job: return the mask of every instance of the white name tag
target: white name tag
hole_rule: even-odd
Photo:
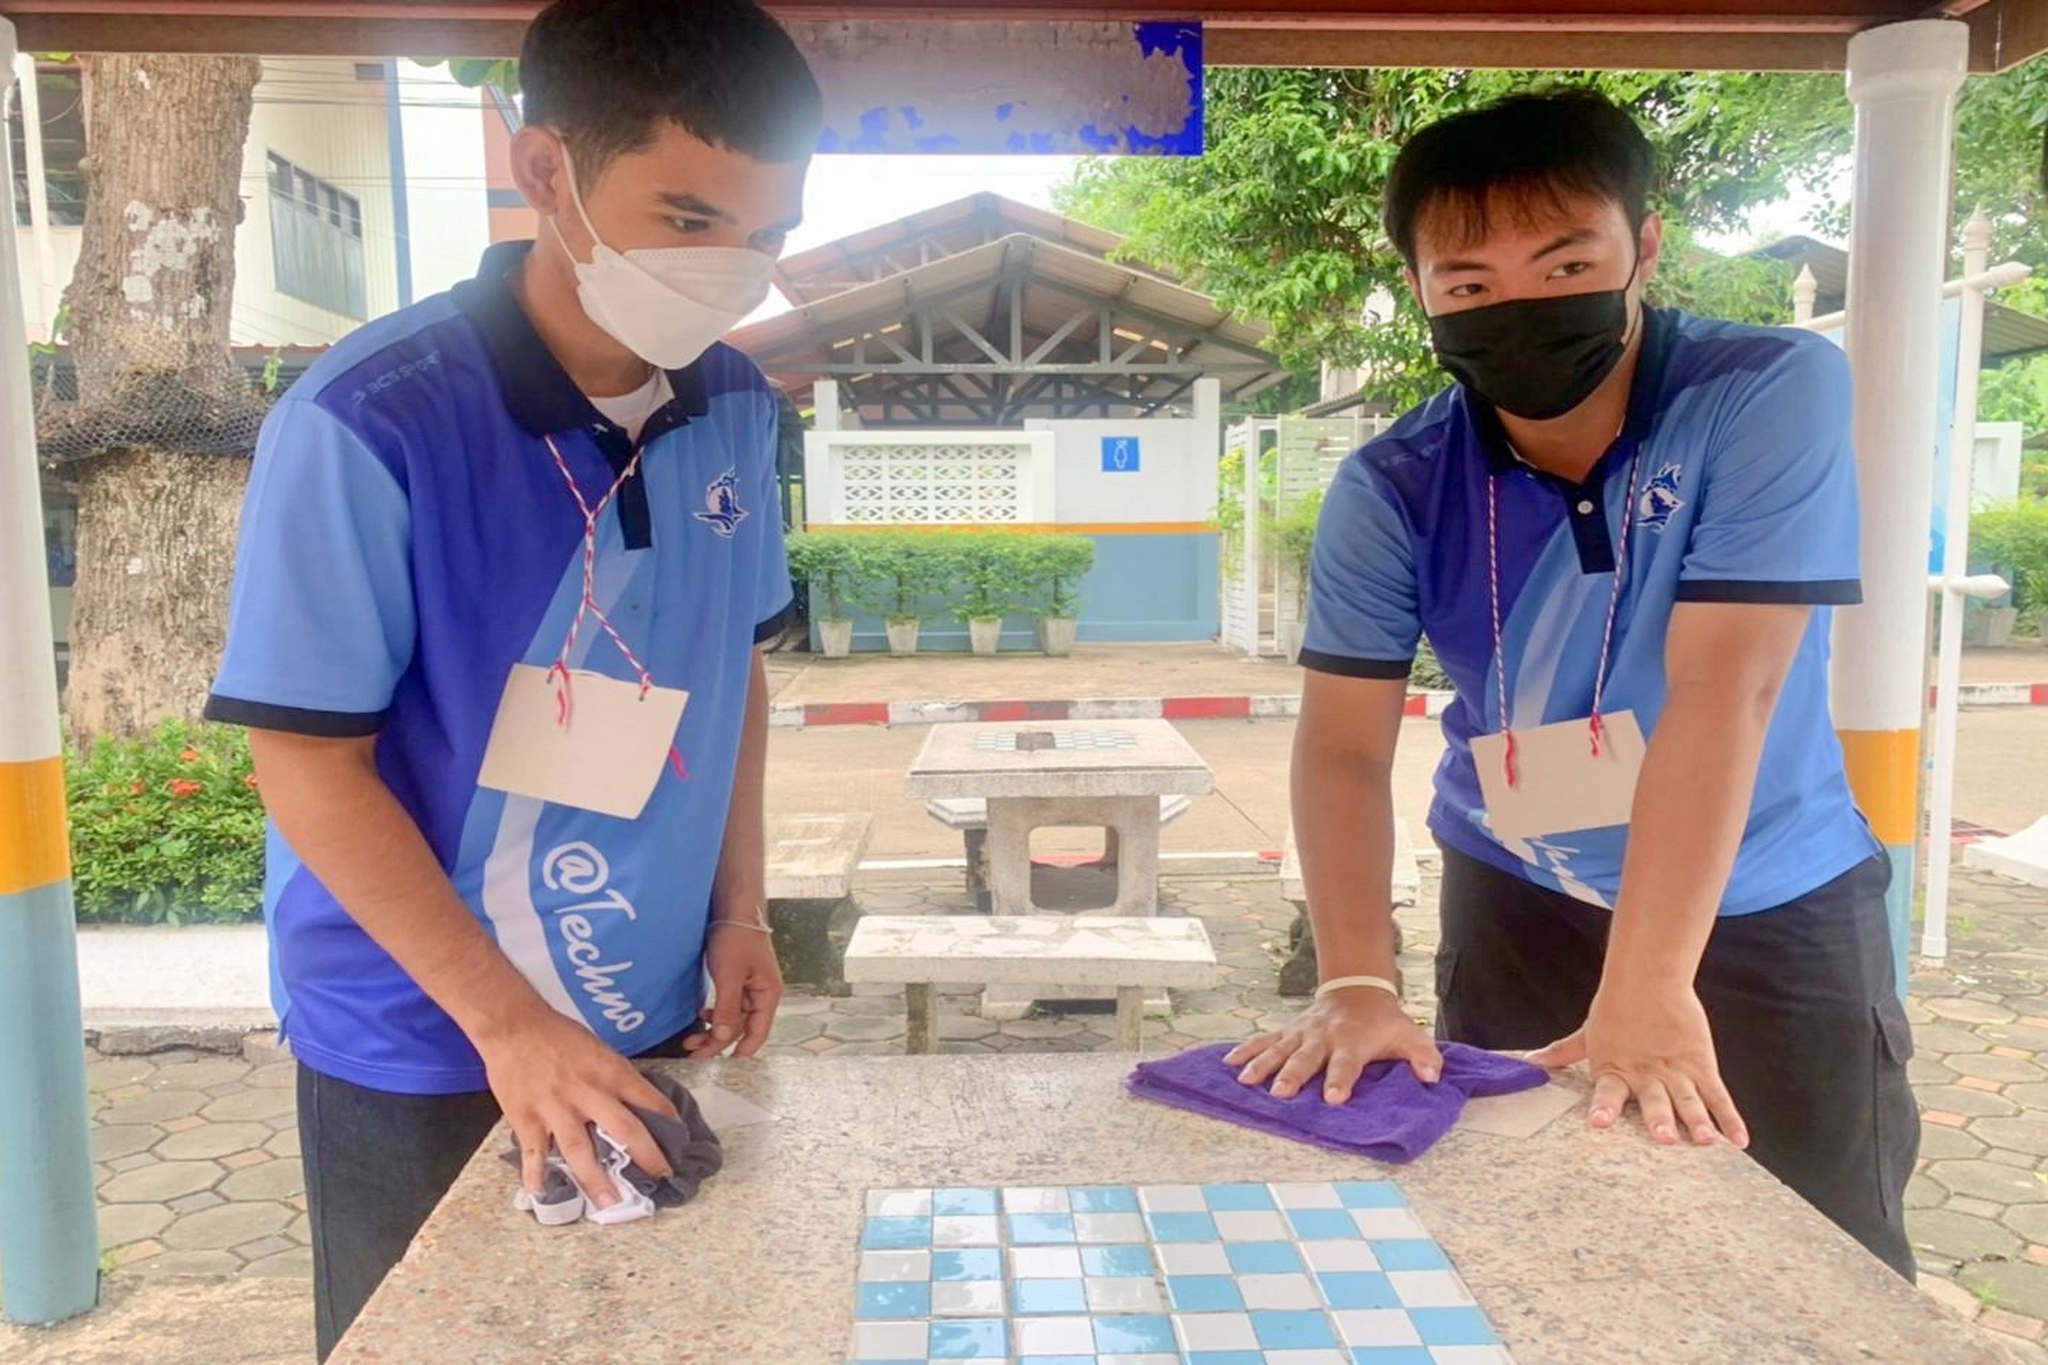
[[[1591,751],[1590,719],[1578,719],[1515,732],[1517,784],[1509,787],[1505,769],[1506,740],[1500,733],[1475,736],[1470,743],[1491,831],[1502,840],[1526,840],[1554,834],[1628,824],[1646,744],[1631,710],[1603,716],[1602,752],[1596,758]]]
[[[513,666],[489,738],[478,781],[483,787],[626,819],[637,819],[660,779],[689,697],[686,691],[656,686],[642,695],[640,684],[580,670],[570,672],[568,722],[563,724],[557,686],[549,681],[547,669],[522,664]]]

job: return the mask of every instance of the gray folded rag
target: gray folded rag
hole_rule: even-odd
[[[640,1120],[670,1163],[671,1175],[659,1179],[627,1158],[619,1175],[658,1208],[676,1208],[689,1202],[697,1195],[704,1180],[717,1173],[723,1165],[722,1146],[690,1093],[682,1084],[664,1075],[649,1072],[646,1078],[673,1104],[678,1117],[629,1105],[631,1112]],[[614,1160],[627,1155],[594,1125],[586,1125],[601,1166],[610,1169]],[[517,1170],[523,1165],[516,1137],[502,1159]],[[550,1157],[560,1158],[559,1149],[551,1144]]]

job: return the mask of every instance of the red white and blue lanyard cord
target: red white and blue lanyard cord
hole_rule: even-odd
[[[1489,566],[1494,656],[1501,729],[1505,741],[1504,766],[1508,788],[1518,789],[1517,744],[1511,720],[1506,662],[1504,656],[1498,537],[1498,476],[1489,474],[1487,481]],[[1614,580],[1606,615],[1589,723],[1591,753],[1596,759],[1603,754],[1604,730],[1602,704],[1614,630],[1624,583],[1636,498],[1640,451],[1631,448],[1627,495],[1621,514],[1621,530],[1615,558]]]

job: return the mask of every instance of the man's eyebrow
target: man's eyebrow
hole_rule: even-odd
[[[1593,228],[1581,228],[1559,236],[1529,257],[1532,262],[1539,261],[1552,253],[1596,239],[1599,235]]]
[[[1439,274],[1456,272],[1491,271],[1494,267],[1482,261],[1462,259],[1435,262],[1430,268],[1430,273]]]
[[[694,194],[686,192],[658,194],[659,200],[670,208],[727,223],[735,221],[732,215]]]

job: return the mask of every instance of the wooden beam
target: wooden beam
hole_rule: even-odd
[[[1825,71],[1845,69],[1848,33],[1831,31],[1690,33],[1677,34],[1639,29],[1616,31],[1478,29],[1448,26],[1436,31],[1408,28],[1394,30],[1224,27],[1205,34],[1206,60],[1213,66],[1373,68],[1424,67],[1554,70],[1684,70]]]
[[[2007,70],[2048,50],[2048,0],[1988,0],[1959,15],[1971,28],[1970,66],[1973,71],[1993,72]]]

